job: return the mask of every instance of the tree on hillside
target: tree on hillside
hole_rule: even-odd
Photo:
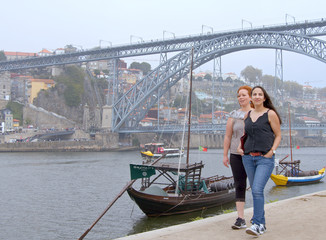
[[[191,103],[192,109],[192,114],[199,116],[202,113],[210,113],[212,108],[211,105],[212,104],[206,104],[204,100],[200,100],[196,95],[195,92],[192,92],[192,105]],[[186,108],[187,101],[188,101],[187,97],[181,96],[183,95],[178,95],[174,100],[172,106],[172,107],[179,108]]]
[[[9,101],[6,106],[7,109],[11,110],[13,114],[13,118],[16,119],[18,119],[22,124],[23,122],[23,105],[17,102],[15,102]]]
[[[273,89],[275,85],[275,77],[271,75],[263,75],[262,78],[262,84],[268,89]]]
[[[262,70],[260,69],[255,68],[252,66],[248,66],[243,70],[241,71],[241,75],[245,80],[247,82],[255,84],[253,85],[259,84],[262,78]]]
[[[262,78],[262,85],[268,89],[274,89],[275,87],[275,77],[271,75],[263,75]],[[276,80],[276,89],[278,89],[282,88],[282,84],[283,85],[281,80],[277,77]]]
[[[82,95],[84,92],[84,80],[85,74],[82,69],[81,69],[76,66],[69,66],[65,68],[65,73],[56,78],[57,83],[63,83],[66,87],[64,94],[66,105],[71,106],[77,106],[81,103]]]
[[[94,69],[93,71],[95,75],[100,75],[101,71],[98,69]]]
[[[147,75],[151,70],[151,65],[145,62],[140,63],[138,62],[134,62],[130,64],[129,69],[138,69],[142,71],[144,75]]]
[[[208,80],[209,81],[213,80],[212,79],[212,76],[210,74],[206,74],[204,77],[204,79]]]
[[[326,87],[319,89],[318,90],[319,97],[324,98],[326,98]]]
[[[0,61],[6,61],[7,59],[7,58],[4,53],[4,51],[0,51]]]
[[[291,97],[298,98],[302,98],[303,94],[303,86],[297,83],[298,82],[289,81],[285,81],[283,85],[283,88],[286,93]]]
[[[65,48],[65,52],[68,53],[70,53],[77,52],[77,48],[71,44],[69,44],[64,47]]]

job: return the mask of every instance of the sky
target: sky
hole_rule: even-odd
[[[199,0],[81,0],[0,0],[1,7],[0,20],[0,50],[9,51],[32,52],[38,52],[45,48],[52,51],[70,44],[81,49],[89,49],[100,46],[105,47],[134,43],[141,40],[148,41],[165,38],[180,37],[205,33],[211,31],[218,32],[246,28],[280,24],[317,20],[326,17],[326,0],[275,0],[271,1],[257,0]],[[314,87],[326,87],[326,65],[310,57],[283,51],[283,81],[295,81],[303,85],[308,84]],[[275,50],[248,50],[222,56],[222,73],[234,72],[239,76],[241,71],[249,65],[262,70],[263,74],[275,75]],[[160,60],[158,56],[147,56],[140,58],[133,58],[123,59],[129,64],[134,61],[143,62],[149,62],[154,69]],[[213,64],[209,63],[202,66],[195,71],[213,71]],[[323,36],[321,40],[326,40]]]

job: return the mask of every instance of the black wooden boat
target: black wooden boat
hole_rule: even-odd
[[[164,163],[160,162],[153,165],[138,165],[141,166],[151,166],[157,173],[151,182],[148,178],[142,178],[142,184],[139,191],[131,186],[127,190],[129,195],[147,216],[159,216],[179,214],[202,210],[208,208],[215,207],[235,200],[235,191],[232,177],[216,176],[208,178],[201,178],[201,171],[204,166],[202,163],[197,163],[186,166],[184,163],[179,169],[177,163]],[[175,178],[175,173],[179,171],[181,174],[175,179],[179,179],[179,181],[174,180]],[[159,181],[159,179],[169,179],[164,183]]]

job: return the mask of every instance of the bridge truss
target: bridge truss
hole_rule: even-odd
[[[148,55],[182,51],[187,49],[193,46],[212,39],[232,34],[239,34],[256,32],[267,31],[281,32],[308,36],[313,37],[326,35],[326,19],[320,19],[322,20],[299,22],[291,24],[268,26],[230,31],[220,32],[205,35],[201,34],[164,40],[148,41],[142,43],[118,46],[92,50],[80,51],[72,53],[62,54],[44,57],[33,57],[24,59],[0,62],[0,71],[8,71],[24,69],[78,63],[79,63],[120,58],[124,58],[136,56]]]
[[[190,66],[190,48],[178,54],[171,58],[166,62],[160,65],[139,82],[119,99],[114,105],[114,123],[113,121],[114,130],[116,130],[124,124],[125,127],[136,127],[141,119],[143,119],[147,111],[153,107],[159,98],[167,92],[169,88],[182,78],[186,76],[189,72]],[[248,49],[261,48],[269,48],[286,50],[309,56],[326,63],[326,42],[318,39],[302,35],[274,32],[253,32],[251,33],[246,33],[232,34],[207,41],[194,46],[194,69],[211,60],[217,57],[234,52]]]
[[[264,26],[259,28],[247,29],[209,34],[203,36],[203,34],[185,37],[154,41],[150,41],[141,43],[87,51],[83,51],[46,57],[35,57],[26,59],[0,62],[0,71],[7,71],[31,68],[77,63],[88,62],[106,59],[114,59],[125,58],[135,56],[158,54],[162,55],[171,52],[181,52],[170,59],[165,58],[164,62],[141,80],[130,90],[118,99],[114,100],[112,130],[117,132],[122,127],[129,127],[134,128],[145,115],[148,110],[153,107],[160,97],[166,93],[174,84],[189,73],[189,57],[190,49],[194,46],[194,69],[211,60],[233,52],[249,49],[262,48],[270,48],[280,50],[286,50],[312,57],[320,61],[325,62],[325,42],[314,37],[326,35],[326,19],[320,19],[322,20],[274,26]],[[117,81],[112,89],[117,89]]]

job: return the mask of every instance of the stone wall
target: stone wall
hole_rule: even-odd
[[[167,134],[163,134],[145,133],[139,134],[133,134],[132,138],[136,138],[140,141],[140,145],[151,142],[163,142],[166,146],[171,147],[180,147],[182,142],[182,133]],[[196,133],[198,134],[192,134],[190,140],[190,148],[197,148],[200,146],[207,147],[213,149],[217,148],[222,149],[224,144],[224,134],[202,134]],[[301,136],[292,137],[292,147],[300,146],[301,147],[315,147],[326,146],[326,138],[305,138]],[[289,136],[282,136],[282,141],[281,139],[280,147],[289,147]],[[187,137],[186,135],[183,141],[185,147],[187,144]]]
[[[50,112],[47,111],[42,108],[29,104],[30,105],[26,105],[23,109],[23,117],[26,122],[27,119],[31,121],[31,124],[39,128],[44,129],[48,129],[52,128],[59,129],[73,128],[76,124],[72,121],[64,117],[54,113]]]
[[[119,138],[118,134],[114,133],[108,133],[104,134],[99,134],[95,136],[95,140],[89,140],[77,141],[73,140],[69,141],[51,141],[53,142],[48,141],[40,142],[24,142],[8,143],[4,143],[0,144],[0,152],[44,152],[67,151],[106,151],[119,150]]]
[[[8,104],[8,101],[6,100],[0,99],[0,109],[5,109],[7,104]]]
[[[184,140],[182,140],[183,136],[182,137],[182,133],[164,134],[146,133],[145,133],[138,133],[132,135],[132,138],[137,138],[141,146],[142,145],[152,142],[160,142],[164,143],[167,147],[180,147],[183,141],[185,147],[187,144],[187,136],[185,136]],[[223,148],[224,135],[220,134],[202,134],[196,133],[198,134],[192,134],[190,138],[190,148],[197,148],[200,146],[204,146],[210,148]]]

